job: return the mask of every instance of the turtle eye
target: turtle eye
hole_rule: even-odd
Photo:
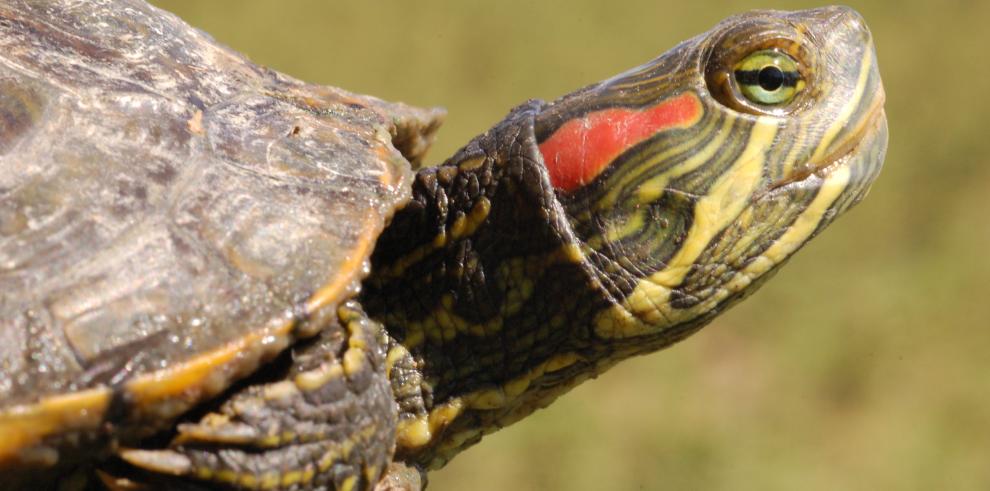
[[[750,54],[737,63],[733,69],[734,78],[741,94],[752,103],[765,106],[779,106],[784,105],[792,101],[805,85],[796,60],[787,54],[771,49],[758,51]]]

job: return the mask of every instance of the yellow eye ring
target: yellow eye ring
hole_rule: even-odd
[[[734,66],[733,73],[737,85],[742,95],[752,103],[764,106],[779,106],[790,103],[805,86],[805,82],[799,69],[798,62],[785,53],[771,49],[754,52],[747,56]]]

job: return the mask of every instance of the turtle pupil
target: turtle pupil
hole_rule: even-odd
[[[760,87],[767,91],[774,91],[781,87],[784,83],[784,74],[777,66],[770,65],[760,69],[758,76],[758,80]]]

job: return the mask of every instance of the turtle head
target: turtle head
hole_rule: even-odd
[[[438,167],[421,170],[413,185],[413,202],[400,211],[380,239],[371,260],[375,268],[363,287],[362,302],[384,324],[399,346],[390,355],[398,393],[413,395],[400,403],[399,454],[435,468],[486,433],[512,423],[626,357],[660,349],[687,336],[759,285],[771,272],[838,215],[863,197],[879,170],[886,145],[883,97],[871,36],[859,15],[846,8],[828,8],[794,13],[761,11],[734,17],[642,66],[549,103],[528,101]]]
[[[729,18],[708,32],[683,43],[649,63],[553,102],[536,119],[536,134],[549,179],[589,262],[616,301],[593,320],[596,336],[625,344],[635,351],[648,351],[682,338],[757,287],[765,277],[840,214],[863,198],[881,168],[887,141],[882,88],[871,35],[859,14],[848,8],[832,7],[796,12],[757,11]]]

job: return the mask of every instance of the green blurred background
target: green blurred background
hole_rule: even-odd
[[[664,352],[626,362],[522,422],[490,436],[431,477],[432,490],[626,489],[679,490],[990,489],[990,160],[990,2],[983,0],[854,1],[873,29],[888,97],[890,147],[885,169],[869,198],[802,251],[760,292],[691,339]],[[303,79],[420,105],[444,105],[450,113],[430,160],[438,162],[526,98],[550,99],[648,60],[731,14],[754,8],[806,8],[818,3],[771,1],[504,1],[169,1],[155,1],[257,61]]]

